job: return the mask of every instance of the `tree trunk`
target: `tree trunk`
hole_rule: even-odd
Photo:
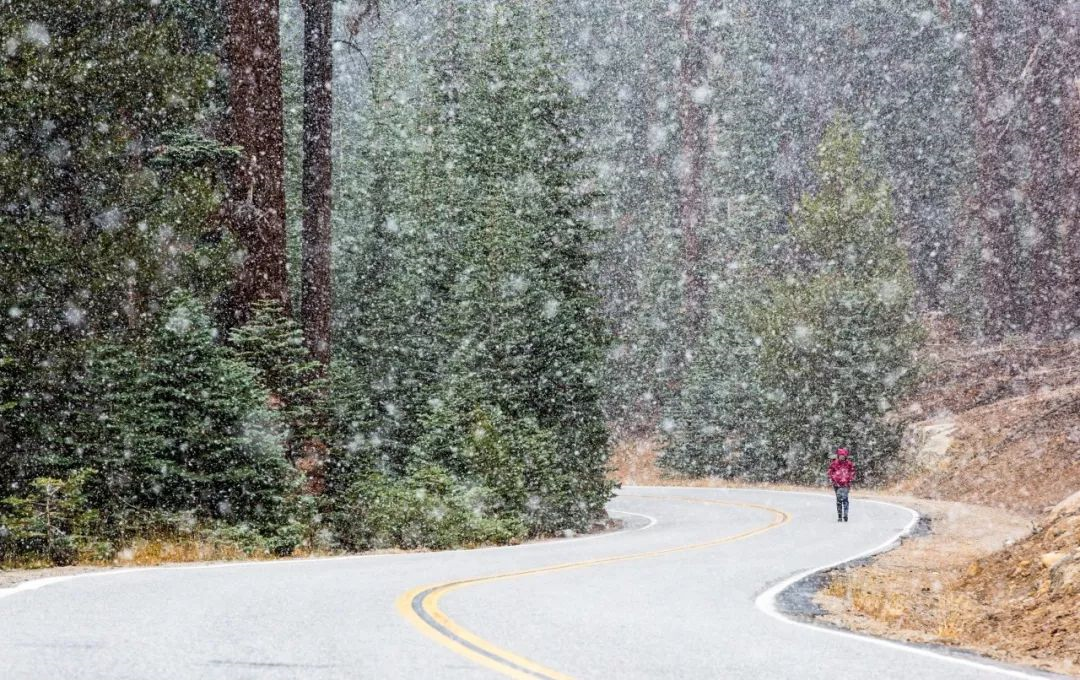
[[[1058,324],[1055,319],[1058,300],[1054,292],[1059,284],[1058,230],[1062,215],[1061,208],[1061,101],[1062,91],[1059,73],[1061,66],[1055,31],[1055,0],[1031,0],[1025,11],[1025,30],[1027,41],[1025,84],[1028,92],[1028,132],[1031,143],[1031,174],[1027,197],[1033,237],[1031,245],[1031,269],[1033,298],[1028,310],[1030,327],[1041,335],[1051,335]]]
[[[682,240],[684,302],[688,336],[691,343],[697,338],[703,326],[706,285],[703,269],[703,245],[700,230],[704,214],[703,179],[706,149],[706,108],[700,94],[706,86],[705,60],[695,28],[697,0],[679,0],[678,29],[683,48],[678,71],[677,110],[680,139],[680,145],[677,163],[677,224]]]
[[[1073,2],[1065,2],[1060,9],[1059,45],[1061,50],[1061,83],[1063,120],[1062,124],[1061,167],[1061,218],[1058,228],[1058,237],[1061,242],[1061,272],[1057,288],[1058,332],[1066,336],[1080,330],[1080,6]]]
[[[227,0],[227,24],[226,57],[229,68],[229,111],[227,127],[229,142],[243,148],[243,154],[231,177],[224,219],[244,250],[244,259],[235,283],[230,308],[233,323],[242,323],[248,319],[252,303],[262,299],[276,300],[287,307],[289,302],[286,257],[284,170],[284,130],[281,61],[279,38],[278,4],[276,0]]]
[[[330,328],[332,291],[330,266],[331,250],[332,169],[331,148],[333,96],[332,91],[333,72],[331,35],[333,11],[332,0],[301,0],[304,17],[303,120],[303,154],[302,187],[303,199],[301,315],[305,341],[313,357],[325,366],[330,362],[331,348]]]
[[[1008,157],[1010,145],[1007,111],[1003,111],[1003,93],[999,46],[1000,18],[996,0],[977,0],[973,5],[973,62],[972,67],[975,90],[975,144],[977,193],[975,218],[981,235],[981,277],[986,310],[985,333],[990,339],[999,340],[1008,333],[1023,328],[1017,316],[1018,303],[1017,264],[1020,250],[1014,222]]]

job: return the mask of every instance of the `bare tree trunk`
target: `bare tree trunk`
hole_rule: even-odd
[[[981,236],[981,276],[986,305],[985,332],[990,339],[1000,339],[1011,331],[1019,330],[1022,325],[1016,314],[1018,308],[1017,261],[1020,251],[1013,218],[1013,201],[1010,194],[1012,179],[1008,170],[1009,130],[1001,97],[1003,91],[998,44],[1000,19],[995,0],[976,0],[973,4],[973,74],[975,90],[975,137],[977,200],[976,219]]]
[[[700,230],[704,215],[703,177],[706,151],[706,109],[701,98],[706,86],[704,54],[695,27],[697,0],[680,0],[678,18],[679,33],[683,49],[678,73],[677,110],[680,135],[680,146],[677,164],[677,223],[682,239],[684,303],[689,340],[693,341],[702,330],[706,290],[706,283],[703,270],[704,253]]]
[[[1062,4],[1059,16],[1060,25],[1059,40],[1062,68],[1060,73],[1062,92],[1063,129],[1060,156],[1062,164],[1061,175],[1061,220],[1057,230],[1062,252],[1061,271],[1057,288],[1057,307],[1060,311],[1058,332],[1064,334],[1074,333],[1080,329],[1080,3],[1070,1]]]
[[[332,161],[331,156],[333,98],[332,85],[333,70],[331,36],[333,12],[332,0],[301,0],[304,18],[303,119],[303,149],[302,190],[303,196],[301,316],[306,343],[313,357],[325,366],[329,364],[331,353],[331,309],[332,295],[331,270]]]
[[[228,30],[226,42],[226,57],[229,68],[229,111],[227,127],[229,142],[243,148],[243,155],[231,178],[224,219],[244,250],[244,258],[231,296],[232,323],[247,321],[253,302],[263,299],[275,300],[287,307],[289,302],[286,257],[284,170],[284,131],[281,60],[279,37],[278,4],[276,0],[226,0]]]
[[[1059,172],[1061,165],[1061,79],[1059,73],[1061,66],[1054,33],[1058,23],[1055,19],[1055,0],[1030,0],[1025,13],[1025,31],[1028,37],[1025,83],[1028,87],[1029,136],[1031,140],[1031,174],[1027,197],[1033,232],[1031,262],[1031,271],[1034,297],[1028,310],[1030,327],[1042,336],[1054,333],[1056,311],[1058,302],[1054,292],[1059,284],[1058,230],[1061,219],[1061,178]]]

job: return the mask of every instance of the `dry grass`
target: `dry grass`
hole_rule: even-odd
[[[619,441],[615,445],[610,459],[609,476],[622,484],[644,486],[661,485],[671,483],[671,478],[660,470],[656,463],[659,453],[659,446],[651,439],[644,438]]]
[[[133,540],[110,560],[90,555],[82,555],[74,566],[56,567],[47,562],[28,560],[0,565],[0,588],[12,586],[25,581],[54,576],[115,568],[161,566],[191,563],[215,563],[237,561],[267,561],[331,556],[337,553],[313,550],[309,548],[297,548],[290,556],[280,556],[264,550],[253,550],[234,543],[175,536],[158,536]],[[392,550],[374,552],[398,552]]]
[[[906,594],[887,591],[878,588],[876,583],[868,581],[859,571],[840,574],[831,580],[824,590],[827,595],[845,602],[855,611],[879,620],[892,623],[903,620],[909,613]]]
[[[137,539],[117,554],[115,563],[124,566],[155,566],[167,564],[214,561],[250,560],[263,558],[272,559],[272,555],[251,554],[238,546],[230,544],[210,543],[194,540],[152,538],[150,539]]]
[[[957,589],[955,583],[940,599],[937,618],[938,622],[934,633],[936,637],[949,642],[960,643],[968,639],[977,622],[986,616],[985,608],[981,607],[965,593]]]

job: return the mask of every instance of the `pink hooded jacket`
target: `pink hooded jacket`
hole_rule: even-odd
[[[851,485],[855,475],[855,467],[849,456],[849,452],[842,448],[837,450],[837,458],[830,463],[828,474],[829,479],[835,486],[842,487],[847,487]]]

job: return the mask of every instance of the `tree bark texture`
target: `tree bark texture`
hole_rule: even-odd
[[[333,98],[332,84],[333,68],[331,35],[333,12],[332,0],[301,0],[304,17],[303,134],[302,191],[303,196],[301,317],[305,340],[313,357],[324,365],[329,364],[331,353],[331,307],[332,299],[331,270],[332,161],[331,154]]]
[[[677,100],[677,111],[679,130],[679,153],[677,161],[677,203],[676,218],[682,242],[684,300],[686,321],[691,341],[695,340],[703,325],[706,290],[703,247],[701,230],[704,214],[703,176],[705,169],[707,138],[707,114],[704,102],[697,101],[700,89],[706,86],[705,58],[695,26],[697,0],[680,0],[678,12],[678,26],[683,52],[679,62]]]
[[[1057,289],[1057,306],[1059,310],[1059,334],[1070,334],[1080,330],[1080,2],[1069,1],[1062,4],[1058,14],[1061,57],[1061,69],[1058,75],[1061,82],[1063,116],[1062,125],[1062,142],[1060,150],[1061,167],[1061,216],[1057,233],[1061,249],[1061,272]]]
[[[1028,307],[1028,326],[1042,336],[1056,333],[1058,301],[1055,292],[1059,284],[1060,267],[1058,231],[1062,216],[1061,181],[1062,150],[1061,146],[1062,98],[1060,53],[1056,33],[1059,24],[1055,19],[1057,0],[1031,0],[1025,10],[1026,57],[1025,74],[1028,104],[1028,129],[1031,151],[1030,183],[1026,193],[1031,223],[1031,274],[1033,299]]]
[[[244,250],[244,257],[235,284],[230,305],[233,324],[247,321],[253,302],[264,299],[276,300],[287,308],[289,302],[286,257],[284,169],[284,128],[278,6],[277,0],[227,0],[226,5],[228,28],[226,43],[226,58],[229,70],[229,106],[227,132],[230,143],[242,147],[242,157],[232,174],[225,214],[226,222]]]
[[[981,277],[986,313],[984,331],[990,339],[999,340],[1007,334],[1022,328],[1022,320],[1018,318],[1019,303],[1018,299],[1017,262],[1020,252],[1020,244],[1015,227],[1012,192],[1013,178],[1010,172],[1010,139],[1007,104],[1004,94],[1000,47],[1000,18],[997,0],[976,0],[972,6],[973,38],[972,70],[975,92],[975,144],[977,192],[975,216],[981,238]]]

